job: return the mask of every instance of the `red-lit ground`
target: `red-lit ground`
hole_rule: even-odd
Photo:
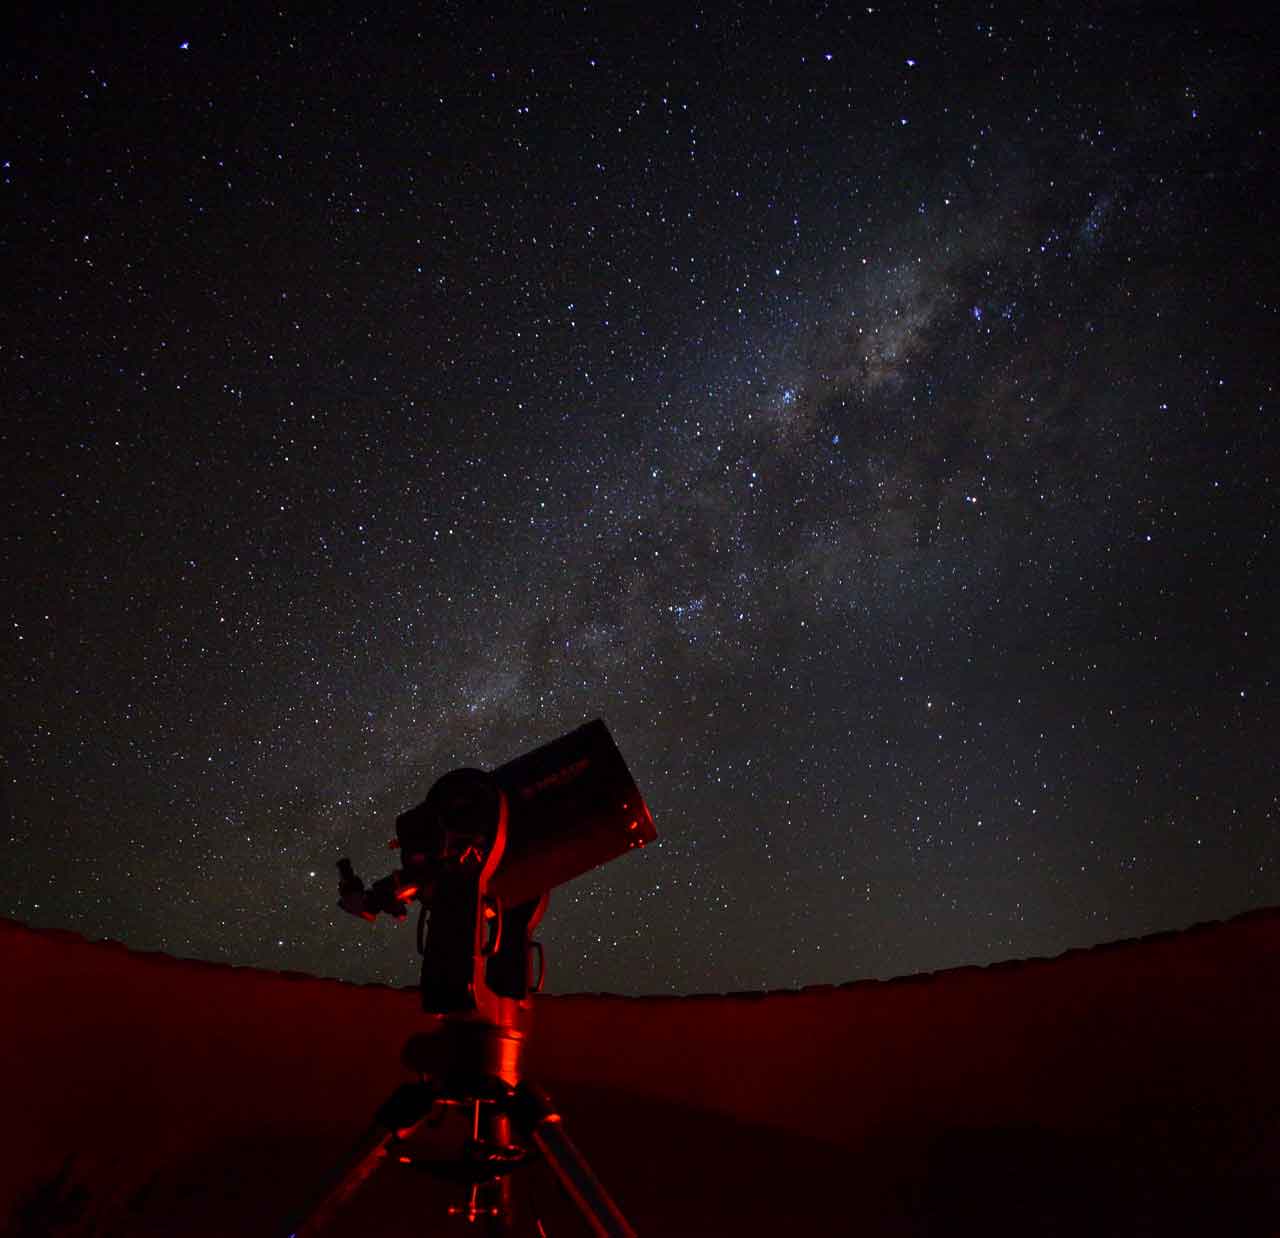
[[[670,999],[540,998],[529,1071],[557,1097],[570,1131],[641,1234],[1074,1235],[1274,1235],[1280,1232],[1280,909],[1188,931],[1039,961],[798,993]],[[181,961],[0,921],[0,1048],[6,1069],[0,1205],[4,1236],[277,1235],[392,1087],[406,1078],[398,1057],[405,1038],[424,1027],[416,993]],[[384,1166],[332,1231],[334,1235],[475,1233],[443,1216],[456,1191],[418,1173]],[[554,1238],[587,1233],[541,1165],[520,1170],[514,1189]]]

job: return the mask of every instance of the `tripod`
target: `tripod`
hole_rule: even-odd
[[[596,722],[490,773],[458,769],[439,779],[422,804],[397,818],[397,840],[405,865],[367,890],[346,859],[339,862],[341,908],[371,921],[381,912],[404,919],[406,902],[422,903],[417,939],[422,957],[421,994],[424,1011],[441,1017],[436,1031],[409,1038],[402,1058],[418,1079],[398,1087],[378,1110],[372,1125],[288,1236],[314,1238],[324,1232],[346,1200],[387,1160],[413,1165],[467,1186],[466,1202],[449,1208],[449,1213],[499,1232],[511,1226],[511,1172],[539,1153],[599,1238],[635,1238],[634,1232],[565,1132],[560,1115],[547,1096],[523,1078],[522,1060],[532,1015],[532,997],[544,980],[541,946],[531,938],[547,907],[550,887],[653,838],[652,821],[603,723]],[[444,1119],[450,1109],[466,1111],[471,1131],[458,1156],[426,1158],[414,1153],[413,1134]],[[535,984],[531,961],[536,952],[541,963]]]
[[[633,1230],[566,1132],[558,1111],[544,1092],[518,1076],[524,1036],[511,1027],[474,1021],[446,1022],[438,1033],[410,1038],[403,1057],[424,1066],[446,1063],[443,1074],[420,1073],[418,1081],[400,1085],[376,1112],[374,1122],[301,1220],[289,1232],[289,1238],[318,1238],[361,1186],[387,1161],[413,1166],[466,1186],[465,1201],[448,1207],[448,1214],[501,1233],[511,1224],[511,1173],[538,1152],[552,1170],[562,1187],[598,1238],[637,1238]],[[460,1107],[469,1114],[471,1134],[457,1159],[426,1159],[413,1155],[411,1140],[418,1128],[441,1109]]]

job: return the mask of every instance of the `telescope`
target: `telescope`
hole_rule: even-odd
[[[490,771],[462,767],[440,777],[420,803],[395,819],[400,867],[367,888],[346,857],[339,861],[339,907],[369,921],[384,913],[403,920],[412,902],[421,904],[417,941],[423,960],[420,988],[423,1010],[436,1018],[431,1031],[410,1038],[402,1056],[419,1081],[399,1087],[378,1111],[373,1127],[298,1226],[290,1229],[290,1238],[309,1238],[324,1231],[338,1207],[387,1157],[469,1184],[468,1200],[449,1213],[502,1226],[510,1219],[510,1172],[539,1152],[596,1234],[622,1238],[635,1235],[568,1136],[550,1098],[522,1077],[522,1056],[531,1024],[532,998],[545,981],[545,956],[532,936],[547,907],[551,890],[657,838],[652,816],[604,722],[597,719]],[[470,1133],[457,1157],[427,1161],[412,1154],[410,1140],[417,1127],[451,1106],[467,1109]]]
[[[490,771],[465,768],[447,773],[435,783],[422,803],[397,817],[395,846],[402,859],[401,867],[366,890],[346,859],[340,861],[340,907],[371,921],[381,912],[401,919],[415,900],[430,917],[424,942],[422,984],[424,1010],[442,1015],[481,1007],[487,986],[499,995],[521,1000],[528,994],[526,942],[545,909],[550,890],[657,838],[652,816],[603,720],[596,720]],[[476,960],[483,961],[483,975],[476,975]]]

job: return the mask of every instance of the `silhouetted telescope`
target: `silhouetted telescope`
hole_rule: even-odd
[[[413,1164],[468,1187],[467,1200],[449,1213],[504,1226],[511,1218],[509,1174],[537,1151],[594,1231],[605,1238],[635,1238],[630,1226],[565,1131],[560,1114],[547,1096],[523,1077],[522,1064],[533,1000],[546,975],[541,945],[531,940],[554,888],[657,838],[652,817],[604,723],[597,719],[491,771],[464,768],[442,775],[422,803],[396,818],[401,867],[366,889],[348,859],[339,860],[341,908],[372,921],[380,912],[404,919],[410,901],[422,904],[418,944],[423,957],[421,988],[423,1009],[435,1018],[429,1030],[409,1038],[401,1059],[419,1078],[396,1089],[378,1111],[372,1126],[290,1233],[291,1238],[317,1238],[336,1212],[382,1161]],[[466,1111],[468,1135],[455,1157],[424,1157],[411,1142],[428,1117],[454,1109]]]
[[[341,862],[340,907],[372,921],[380,912],[403,918],[408,902],[419,901],[431,916],[422,948],[424,1008],[433,1013],[452,1013],[482,1006],[485,986],[501,997],[523,1000],[529,994],[529,941],[553,888],[656,839],[656,829],[647,806],[604,722],[596,719],[491,771],[464,768],[442,775],[422,803],[398,816],[395,833],[402,866],[366,890],[346,859]]]

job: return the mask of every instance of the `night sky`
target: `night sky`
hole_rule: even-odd
[[[348,853],[369,879],[390,870],[394,818],[455,765],[496,765],[601,715],[651,804],[661,841],[555,891],[544,931],[551,989],[663,993],[801,986],[1045,954],[1280,903],[1277,533],[1277,236],[1273,34],[1164,15],[1149,22],[1088,7],[681,6],[670,10],[442,5],[415,19],[305,18],[259,9],[235,20],[32,14],[20,21],[0,85],[0,592],[5,916],[180,955],[399,984],[417,980],[412,927],[363,923],[337,910],[335,859]]]

